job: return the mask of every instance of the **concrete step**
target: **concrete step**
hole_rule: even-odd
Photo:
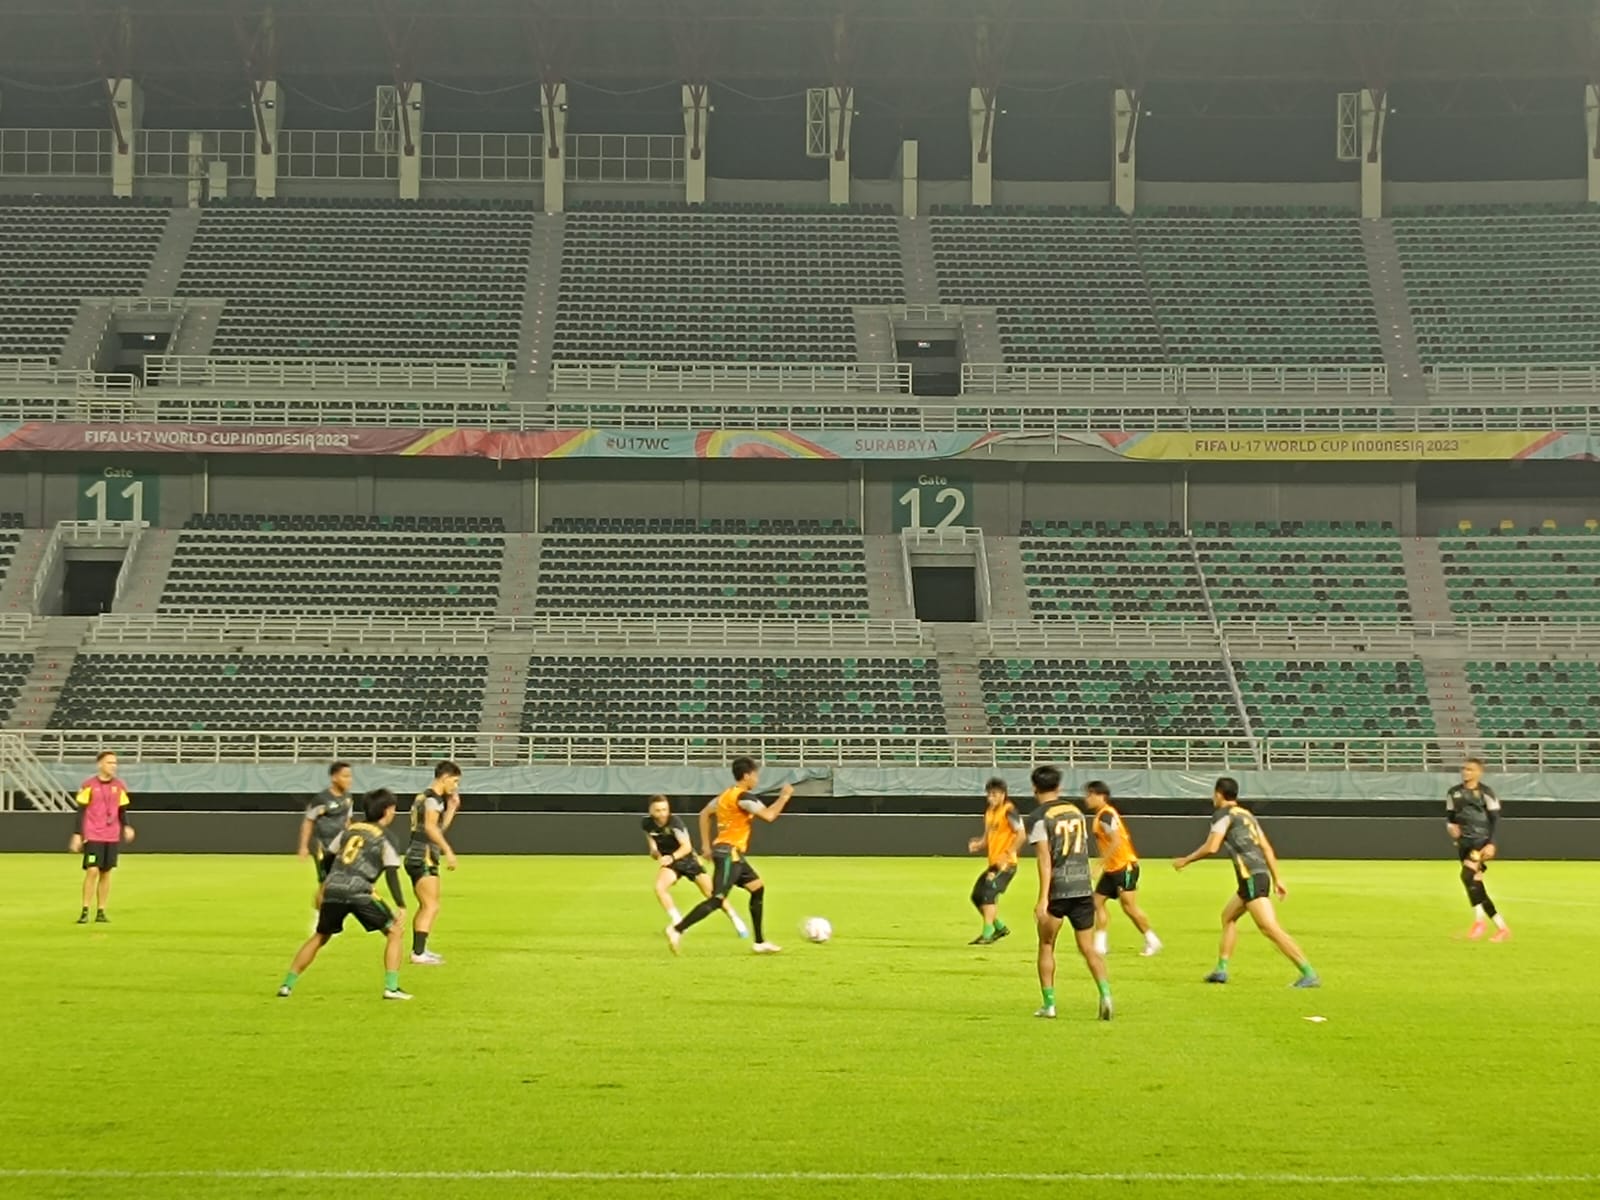
[[[912,305],[932,305],[941,303],[931,233],[927,220],[913,217],[900,217],[899,222],[900,244],[906,303]]]
[[[859,306],[854,309],[854,329],[857,361],[866,364],[890,364],[897,361],[897,357],[893,322],[886,309],[867,306]]]
[[[1447,583],[1439,553],[1438,538],[1402,538],[1403,557],[1414,620],[1421,622],[1433,622],[1445,625],[1453,624],[1453,617],[1450,607]]]
[[[985,551],[990,576],[991,604],[990,621],[1028,621],[1032,619],[1032,610],[1028,599],[1024,565],[1021,558],[1020,539],[1013,537],[985,536]]]
[[[205,356],[211,353],[218,327],[226,306],[222,300],[197,299],[187,302],[176,337],[169,348],[169,353],[174,355]]]
[[[90,624],[90,618],[57,616],[42,621],[43,629],[37,632],[37,644],[33,649],[34,663],[24,682],[9,721],[13,728],[33,730],[46,728],[62,691],[73,662]]]
[[[1360,221],[1362,239],[1372,296],[1392,395],[1402,402],[1422,402],[1426,400],[1426,390],[1415,328],[1392,224],[1386,219]]]
[[[963,306],[961,320],[963,361],[967,363],[994,364],[1004,362],[1004,353],[1001,342],[997,312],[993,307],[973,307]]]
[[[488,672],[480,729],[485,735],[514,735],[520,732],[523,705],[529,674],[529,657],[527,652],[492,651],[488,657]]]
[[[19,542],[3,581],[0,581],[0,613],[30,613],[34,611],[32,589],[42,563],[43,556],[53,530],[47,529],[27,529],[22,531]]]
[[[166,579],[171,567],[181,531],[170,529],[147,529],[141,534],[126,586],[115,611],[119,613],[154,613],[159,606]]]
[[[1448,762],[1475,752],[1482,735],[1465,670],[1465,664],[1458,660],[1423,659],[1424,676],[1444,758]]]
[[[556,313],[559,294],[565,219],[564,214],[545,214],[536,219],[529,246],[524,304],[515,372],[514,399],[521,404],[540,404],[547,397],[551,361],[555,338]]]
[[[88,370],[100,370],[112,320],[111,305],[103,300],[86,299],[79,304],[72,326],[63,344],[56,364],[65,369]]]
[[[184,264],[192,246],[201,217],[201,209],[184,207],[172,210],[145,281],[143,294],[152,297],[174,297],[177,292]]]
[[[915,612],[910,598],[906,593],[906,568],[901,539],[896,535],[869,535],[864,538],[866,546],[867,580],[869,592],[869,617],[878,620],[914,620]]]
[[[535,610],[539,572],[540,534],[507,534],[498,601],[496,612],[497,616],[518,616],[531,615]]]
[[[992,733],[986,711],[979,667],[981,654],[975,636],[977,629],[975,625],[940,623],[931,626],[939,672],[941,694],[948,732],[955,739],[983,739]],[[968,741],[968,749],[974,749],[983,744],[979,741]]]

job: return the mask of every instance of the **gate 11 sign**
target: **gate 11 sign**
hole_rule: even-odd
[[[952,479],[944,475],[924,474],[912,481],[896,483],[894,487],[895,529],[914,528],[944,528],[974,524],[970,480]]]
[[[159,477],[120,467],[107,467],[97,471],[80,473],[77,503],[77,519],[85,521],[113,522],[146,521],[155,524],[159,514]]]

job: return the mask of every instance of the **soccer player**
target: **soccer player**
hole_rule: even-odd
[[[1494,841],[1501,805],[1493,790],[1482,783],[1483,761],[1474,757],[1466,760],[1461,769],[1462,783],[1451,788],[1447,795],[1447,831],[1455,843],[1461,864],[1461,879],[1475,918],[1467,936],[1473,940],[1481,939],[1486,931],[1486,918],[1495,924],[1497,930],[1489,940],[1497,944],[1510,939],[1511,930],[1486,891],[1483,876],[1496,852]]]
[[[329,786],[307,805],[300,828],[297,855],[302,860],[314,857],[317,885],[312,908],[320,910],[323,884],[333,863],[333,843],[350,822],[353,808],[353,770],[348,762],[339,761],[331,764],[328,770]]]
[[[418,902],[418,911],[413,920],[411,964],[423,966],[441,965],[445,959],[427,948],[427,942],[440,907],[439,865],[441,861],[450,872],[457,869],[457,859],[445,835],[460,805],[459,787],[462,769],[447,759],[437,764],[432,785],[415,797],[410,814],[410,837],[404,862]]]
[[[1028,839],[1035,847],[1039,873],[1039,889],[1035,915],[1039,946],[1037,964],[1043,1004],[1034,1016],[1055,1019],[1055,947],[1063,922],[1071,923],[1078,949],[1099,991],[1099,1020],[1112,1019],[1112,998],[1104,957],[1094,948],[1093,937],[1095,910],[1087,844],[1088,837],[1084,815],[1075,804],[1060,797],[1061,772],[1053,766],[1041,766],[1033,770],[1031,780],[1037,806],[1027,819]]]
[[[681,819],[671,813],[670,802],[665,795],[651,797],[648,813],[642,823],[651,855],[658,863],[655,891],[672,924],[681,920],[681,914],[672,900],[671,889],[681,879],[693,880],[704,898],[711,895],[712,887],[710,879],[694,854],[688,830]],[[723,906],[741,940],[748,936],[748,928],[726,900]]]
[[[1215,782],[1213,797],[1214,812],[1209,839],[1192,854],[1173,860],[1177,871],[1226,847],[1235,866],[1238,883],[1237,892],[1227,903],[1222,914],[1222,932],[1219,958],[1215,969],[1204,978],[1207,983],[1224,984],[1228,983],[1228,965],[1237,941],[1237,922],[1247,911],[1263,934],[1298,968],[1299,976],[1291,986],[1298,988],[1319,988],[1320,980],[1298,945],[1278,923],[1272,899],[1274,890],[1280,900],[1287,897],[1274,850],[1253,814],[1239,805],[1237,780],[1223,776]]]
[[[323,883],[323,901],[319,909],[317,929],[296,954],[277,994],[280,998],[290,997],[298,980],[328,942],[342,931],[347,917],[354,916],[367,932],[384,932],[385,1000],[409,1001],[413,996],[400,989],[399,972],[404,949],[404,899],[398,871],[401,861],[385,832],[396,815],[396,797],[386,788],[367,793],[362,802],[363,820],[349,825],[335,838],[333,863]],[[375,895],[374,888],[380,874],[385,877],[395,905],[393,909]]]
[[[712,893],[683,918],[666,926],[666,937],[674,954],[680,953],[681,934],[722,907],[735,886],[745,889],[749,897],[750,922],[754,933],[753,952],[763,954],[778,953],[782,948],[763,939],[764,883],[746,857],[755,818],[769,823],[779,819],[793,795],[793,787],[784,784],[776,800],[769,806],[754,796],[759,782],[758,766],[752,758],[738,757],[730,764],[735,783],[704,807],[699,815],[702,855],[712,862]],[[712,837],[712,819],[716,820],[716,836]]]
[[[989,945],[1009,935],[1010,929],[999,919],[997,909],[999,897],[1006,891],[1016,874],[1019,851],[1025,841],[1022,818],[1015,805],[1010,801],[1005,780],[995,777],[986,782],[985,834],[968,842],[969,853],[986,852],[988,863],[974,885],[970,899],[983,921],[982,932],[968,944]]]
[[[77,924],[88,924],[91,900],[96,906],[95,923],[108,923],[107,907],[112,872],[118,864],[121,843],[134,842],[135,830],[125,820],[130,799],[126,786],[117,776],[118,760],[114,751],[102,750],[96,757],[97,774],[84,781],[75,797],[79,809],[78,825],[69,842],[70,853],[82,853],[83,884],[81,909]]]
[[[1141,867],[1133,843],[1119,812],[1112,805],[1109,787],[1096,779],[1085,786],[1085,807],[1092,815],[1092,824],[1102,868],[1095,890],[1095,950],[1102,955],[1108,954],[1109,902],[1117,899],[1126,915],[1145,938],[1141,956],[1151,956],[1161,952],[1162,943],[1136,899]]]

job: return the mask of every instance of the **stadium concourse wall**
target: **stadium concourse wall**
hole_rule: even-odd
[[[695,460],[574,459],[499,463],[471,458],[338,458],[298,456],[25,452],[0,455],[0,511],[21,512],[31,528],[86,517],[85,489],[108,471],[145,480],[145,495],[156,501],[144,518],[158,526],[179,527],[194,513],[498,516],[510,532],[536,532],[558,517],[651,516],[693,518],[771,517],[856,520],[867,534],[893,533],[904,522],[898,499],[924,475],[966,486],[970,497],[961,521],[999,535],[1016,534],[1025,520],[1173,522],[1331,520],[1392,522],[1398,533],[1432,535],[1464,518],[1485,527],[1509,518],[1524,526],[1548,519],[1574,525],[1594,516],[1600,468],[1591,462],[1543,461],[1536,472],[1508,462],[1261,462],[1025,461],[984,457],[937,461]]]

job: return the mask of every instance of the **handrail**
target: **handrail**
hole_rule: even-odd
[[[1600,393],[1600,363],[1571,364],[1509,365],[1505,364],[1473,365],[1448,364],[1437,366],[1424,375],[1428,392],[1435,395],[1464,394],[1482,395],[1509,394],[1565,394]]]
[[[912,373],[910,363],[838,363],[556,362],[552,368],[551,395],[574,392],[623,394],[636,393],[649,394],[695,392],[731,394],[868,393],[910,393]]]
[[[149,386],[165,389],[193,388],[282,389],[348,388],[417,391],[457,389],[506,391],[510,381],[510,366],[506,361],[282,358],[242,358],[187,355],[149,355],[145,360],[145,377]]]
[[[420,768],[444,756],[475,766],[650,765],[721,765],[731,753],[752,753],[769,762],[798,767],[839,765],[1014,767],[1053,761],[1068,768],[1119,767],[1129,769],[1250,768],[1256,765],[1255,748],[1240,734],[1201,738],[1139,738],[1074,735],[957,736],[945,735],[772,735],[740,730],[704,734],[478,733],[402,731],[339,732],[238,730],[160,731],[131,728],[18,731],[35,756],[47,762],[90,761],[99,749],[113,745],[124,762],[162,763],[305,762],[341,758]],[[1261,739],[1262,761],[1273,770],[1419,771],[1448,769],[1454,763],[1454,744],[1439,736],[1373,738],[1313,737]],[[1532,769],[1565,773],[1600,771],[1600,737],[1548,739],[1487,738],[1472,743],[1490,770]]]
[[[69,811],[73,807],[69,795],[47,772],[34,754],[25,737],[13,731],[0,732],[0,809],[10,811],[15,808],[15,796],[21,795],[38,811]]]
[[[1158,365],[1141,366],[1020,364],[965,364],[962,369],[962,394],[1046,395],[1119,394],[1147,393],[1163,395],[1334,395],[1380,397],[1390,392],[1386,366],[1180,366]]]
[[[32,612],[41,612],[46,589],[51,584],[56,562],[65,546],[92,546],[125,545],[134,542],[148,522],[100,521],[74,521],[58,521],[52,529],[40,558],[32,584]],[[127,565],[126,556],[118,576],[118,593],[122,586],[122,577]]]

